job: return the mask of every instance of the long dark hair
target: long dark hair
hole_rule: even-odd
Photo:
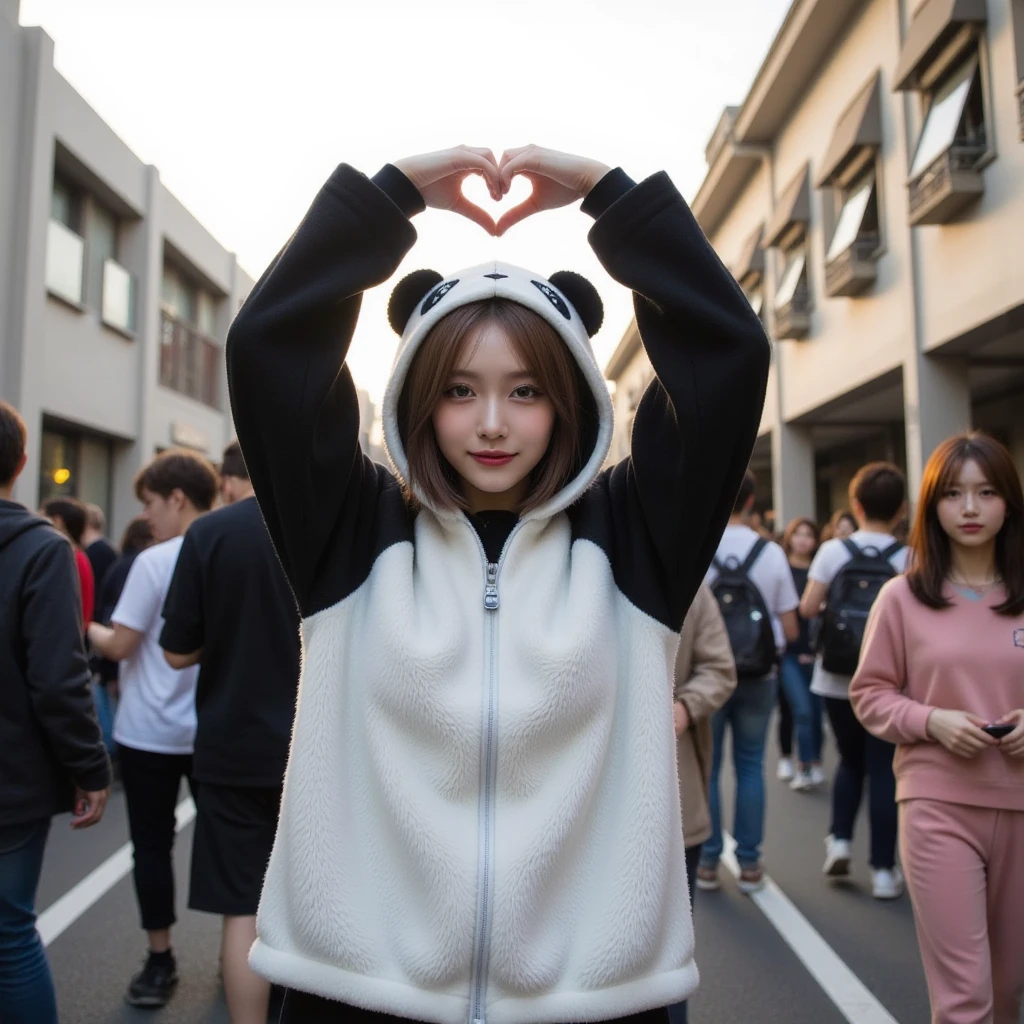
[[[951,558],[950,540],[939,521],[937,507],[942,496],[955,482],[966,461],[975,461],[989,483],[1006,503],[1008,514],[995,542],[995,561],[1007,594],[1006,600],[992,610],[1007,616],[1017,615],[1024,611],[1024,495],[1016,468],[1008,450],[994,438],[978,431],[951,437],[935,448],[925,467],[910,543],[912,550],[912,568],[907,572],[908,583],[914,596],[927,606],[938,609],[949,607],[952,603],[943,595],[943,586],[950,570]]]

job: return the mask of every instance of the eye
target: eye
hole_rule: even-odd
[[[448,397],[458,399],[467,398],[472,396],[472,390],[467,384],[456,384],[446,390],[445,395]]]
[[[959,496],[960,491],[954,488],[950,488],[945,491],[942,496],[945,498],[954,498]]]
[[[513,392],[513,397],[520,399],[528,399],[538,397],[541,393],[535,386],[523,384],[516,388]]]

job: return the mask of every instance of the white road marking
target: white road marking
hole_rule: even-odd
[[[765,874],[765,887],[749,896],[775,928],[850,1024],[899,1024],[896,1020],[857,977],[770,877]],[[722,862],[735,877],[739,876],[740,868],[735,856],[736,843],[732,836],[726,833]]]
[[[48,946],[126,876],[132,870],[132,847],[129,841],[38,916],[37,927],[44,945]],[[191,797],[187,797],[176,806],[176,831],[180,832],[194,820],[196,813],[195,805]]]

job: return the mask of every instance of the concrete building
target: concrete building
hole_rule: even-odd
[[[1024,469],[1024,0],[794,0],[742,105],[726,109],[707,149],[708,172],[691,205],[701,226],[754,305],[774,342],[774,362],[753,465],[759,476],[759,504],[774,508],[780,525],[797,514],[823,518],[846,502],[846,485],[859,464],[889,458],[905,468],[915,494],[927,456],[945,436],[971,426],[987,429],[1006,443]],[[617,455],[626,452],[634,407],[651,372],[633,324],[605,370],[617,386]]]
[[[165,188],[155,167],[144,165],[53,68],[54,43],[41,29],[18,26],[18,0],[0,0],[0,396],[20,409],[30,429],[29,463],[14,496],[31,507],[55,494],[71,494],[104,507],[114,536],[139,509],[130,485],[137,470],[156,453],[171,446],[189,446],[216,460],[232,435],[222,348],[229,324],[253,283],[236,261]]]

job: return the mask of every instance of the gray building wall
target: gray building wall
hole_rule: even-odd
[[[116,535],[139,508],[132,491],[133,476],[159,450],[184,441],[218,462],[223,445],[232,437],[223,355],[219,353],[216,408],[160,383],[162,280],[165,262],[183,269],[189,278],[214,299],[215,318],[209,337],[222,347],[231,320],[254,283],[235,260],[164,186],[156,168],[144,164],[53,67],[54,42],[39,28],[19,26],[17,0],[0,0],[0,355],[0,396],[18,407],[29,428],[29,462],[15,489],[15,498],[34,508],[39,498],[40,452],[44,423],[110,445],[112,476],[105,504],[111,533]],[[46,291],[47,244],[55,167],[86,195],[84,215],[88,219],[94,201],[119,218],[117,262],[135,277],[135,330],[127,333],[109,327],[94,307],[63,302]]]

